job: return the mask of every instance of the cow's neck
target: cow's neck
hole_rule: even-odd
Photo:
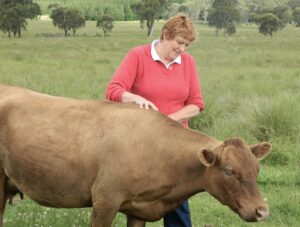
[[[203,134],[197,133],[197,135],[187,137],[194,141],[189,142],[187,147],[182,150],[175,152],[176,157],[172,157],[174,160],[171,165],[174,165],[169,167],[174,170],[174,181],[176,185],[174,189],[176,194],[180,196],[186,196],[188,197],[201,191],[205,191],[204,184],[205,184],[204,173],[206,168],[200,161],[198,157],[198,152],[203,149],[212,149],[220,144],[221,142],[211,137],[207,136]]]

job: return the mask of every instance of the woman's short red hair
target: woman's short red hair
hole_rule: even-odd
[[[172,17],[168,20],[167,21],[162,28],[160,39],[163,40],[164,38],[164,34],[168,40],[174,39],[177,35],[191,42],[196,39],[196,32],[194,28],[193,22],[188,18],[186,14],[180,13],[173,17]]]

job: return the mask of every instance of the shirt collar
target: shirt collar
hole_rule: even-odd
[[[161,61],[163,64],[163,62],[157,53],[155,49],[155,45],[156,45],[161,41],[159,40],[154,40],[151,45],[151,55],[153,60],[156,61]],[[165,64],[165,65],[168,69],[170,65],[174,63],[181,64],[181,55],[180,55],[171,62],[167,64]]]

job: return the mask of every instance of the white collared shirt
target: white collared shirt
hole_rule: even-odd
[[[159,40],[154,40],[151,45],[151,55],[153,60],[156,61],[160,61],[165,65],[168,70],[170,66],[174,63],[181,64],[181,57],[180,55],[172,61],[166,64],[163,62],[157,53],[155,49],[155,45],[156,45],[161,41]]]

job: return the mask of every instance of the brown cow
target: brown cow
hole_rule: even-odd
[[[247,221],[259,221],[268,217],[268,210],[259,193],[256,182],[259,168],[257,159],[263,158],[269,151],[271,146],[268,142],[248,146],[240,138],[231,138],[223,142],[195,131],[184,128],[180,124],[157,112],[142,110],[135,105],[114,103],[103,101],[83,101],[51,96],[15,87],[0,85],[0,213],[1,227],[5,206],[8,197],[11,193],[6,185],[8,181],[33,200],[44,206],[70,208],[93,207],[91,222],[93,227],[109,227],[118,211],[128,215],[128,226],[144,226],[145,221],[156,221],[189,197],[199,192],[207,191],[223,204],[227,205],[243,219]]]

